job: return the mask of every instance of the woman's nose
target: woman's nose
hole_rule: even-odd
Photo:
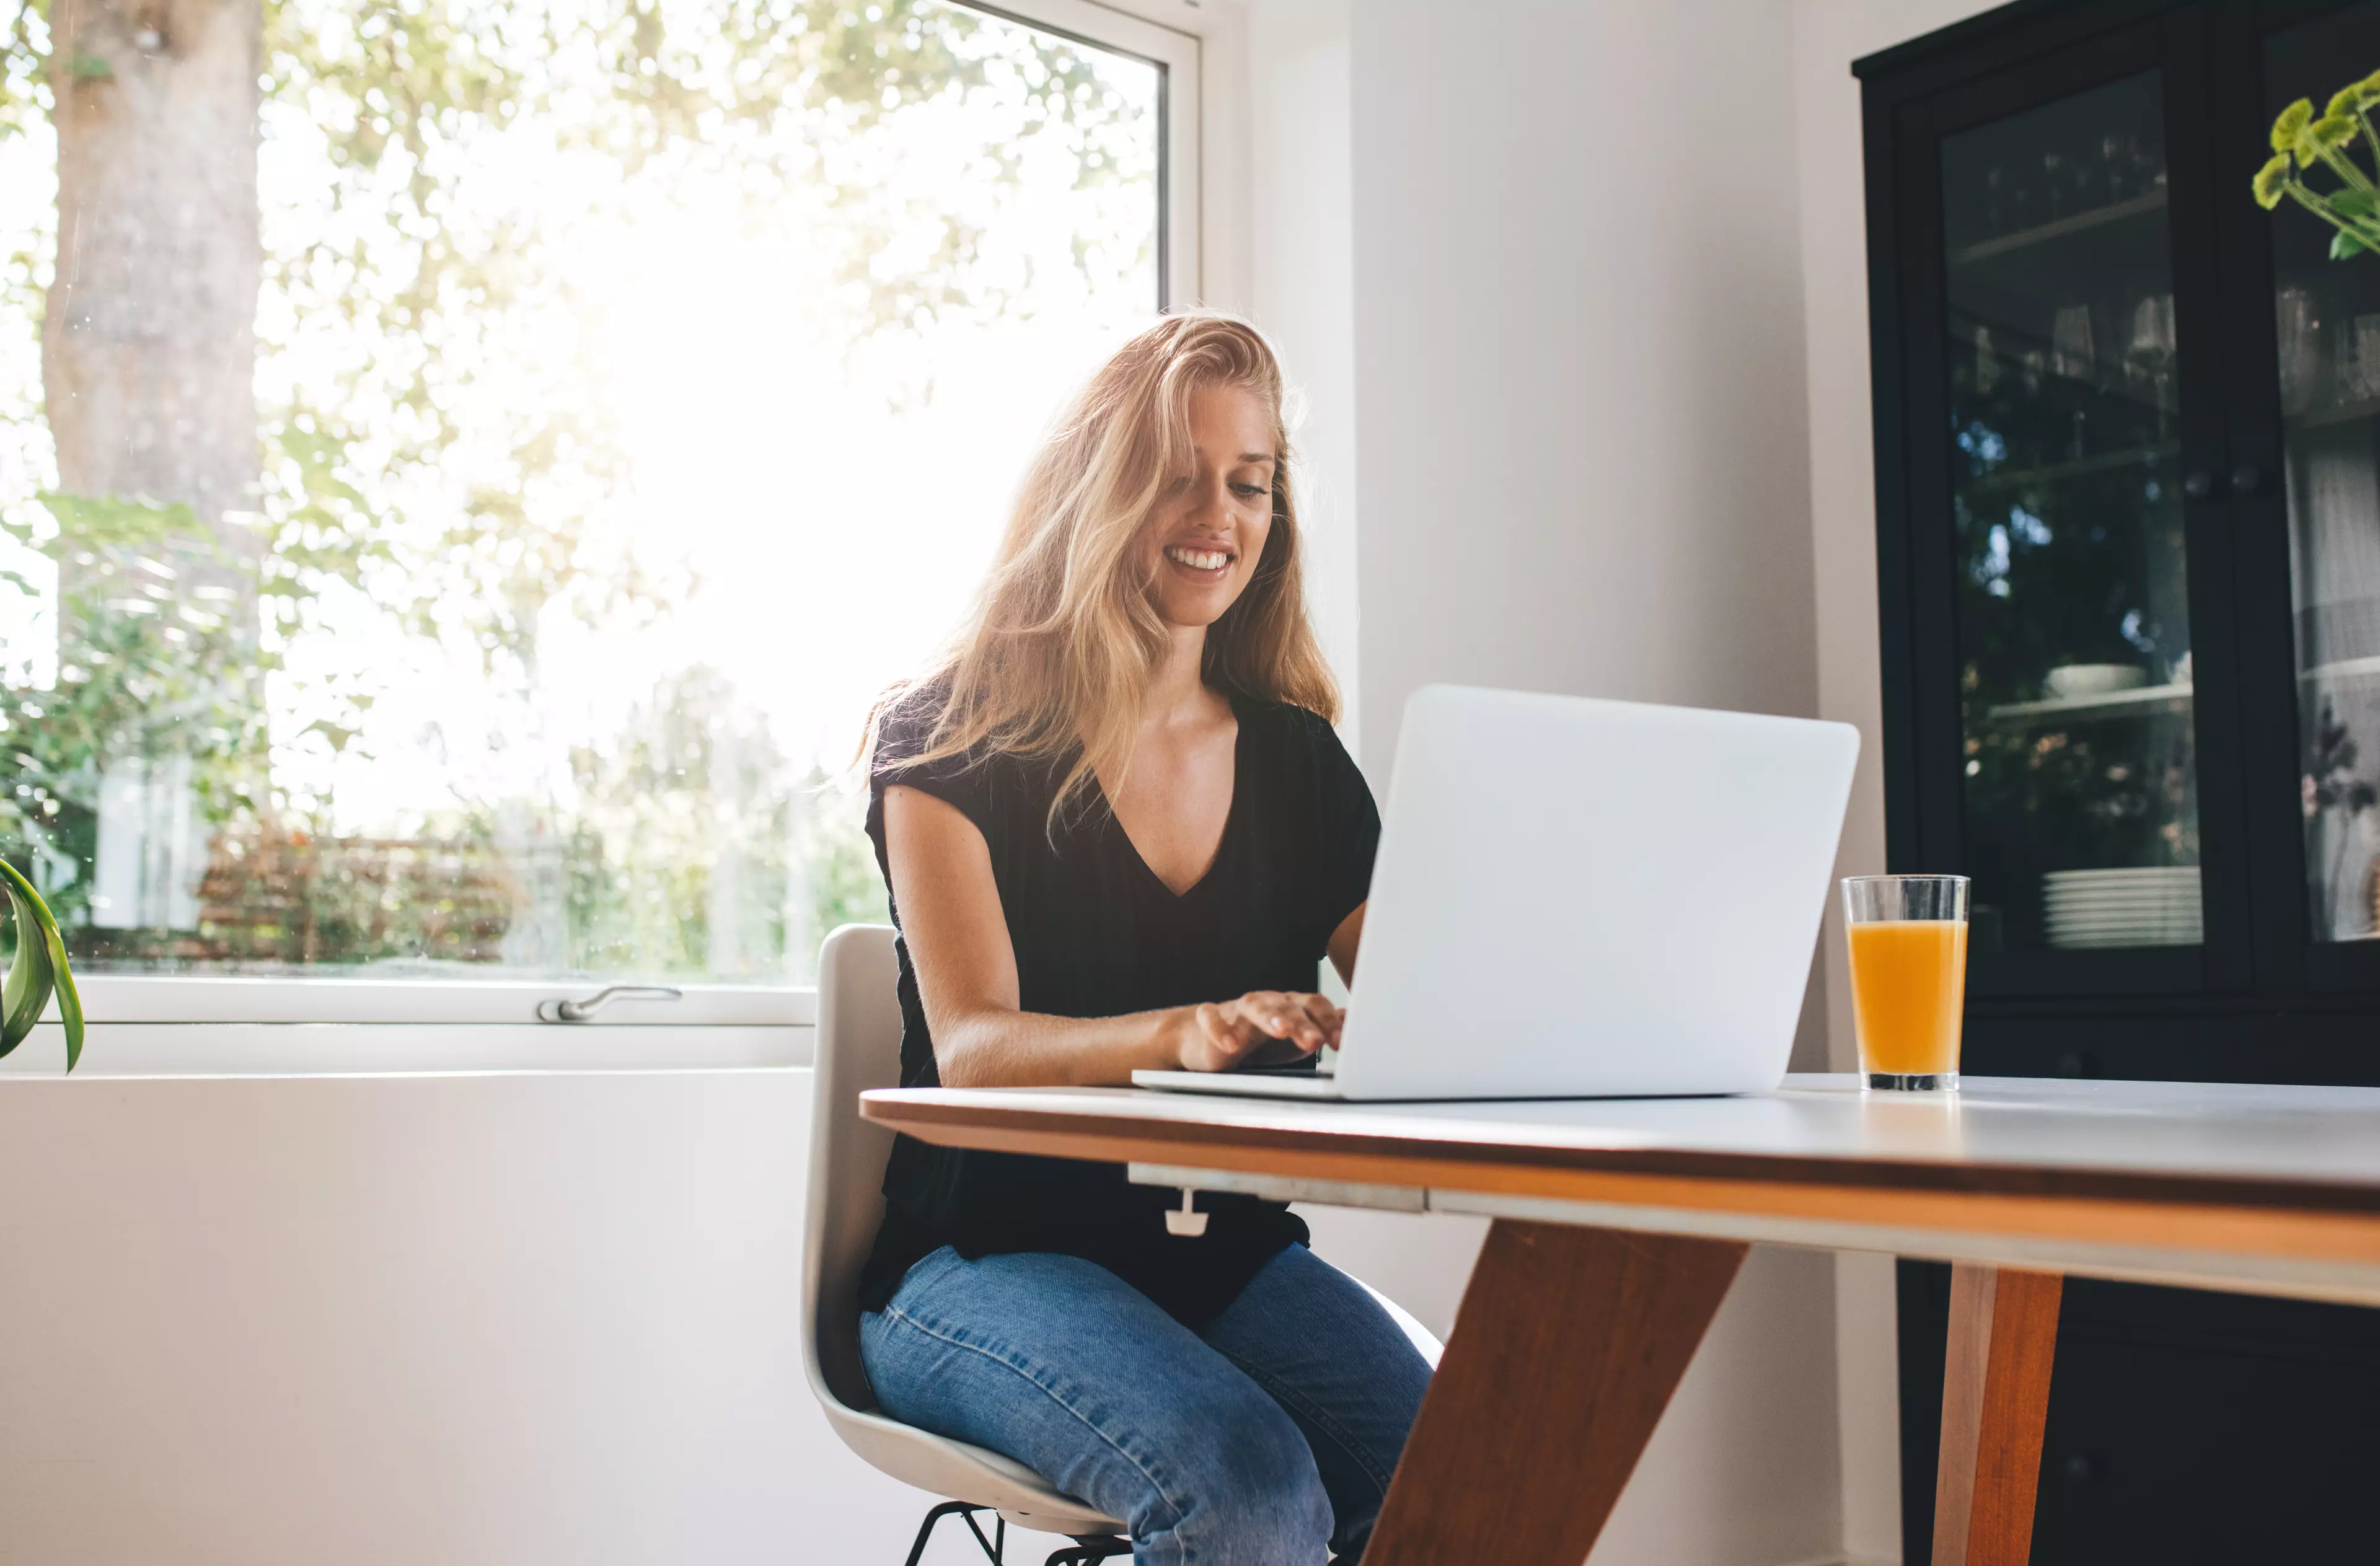
[[[1220,475],[1210,480],[1203,480],[1193,486],[1193,519],[1203,523],[1211,522],[1220,524],[1228,517],[1230,498],[1228,481]]]

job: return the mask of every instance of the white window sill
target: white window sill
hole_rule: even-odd
[[[758,1067],[806,1067],[811,1063],[813,1033],[806,1007],[802,1023],[682,1026],[440,1022],[92,1022],[74,1077],[247,1076],[747,1069]],[[63,1030],[48,1021],[0,1062],[0,1079],[59,1076],[65,1068]]]
[[[635,981],[421,977],[384,978],[92,975],[77,979],[87,1019],[92,1023],[189,1024],[209,1023],[410,1025],[443,1024],[532,1025],[567,1029],[731,1026],[751,1027],[808,1026],[815,1021],[816,992],[813,987],[686,982],[678,1000],[617,1000],[586,1024],[539,1025],[538,1007],[546,1001],[590,998],[610,984]]]

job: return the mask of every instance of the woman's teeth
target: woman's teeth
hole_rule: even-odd
[[[1176,546],[1168,546],[1165,551],[1167,557],[1176,563],[1196,570],[1214,570],[1222,568],[1230,563],[1232,557],[1228,552],[1197,550]]]

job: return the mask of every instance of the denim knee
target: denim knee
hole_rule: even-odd
[[[1288,1415],[1252,1384],[1228,1406],[1184,1407],[1164,1430],[1150,1432],[1160,1457],[1162,1480],[1154,1514],[1131,1520],[1147,1559],[1199,1566],[1316,1566],[1326,1561],[1334,1522],[1332,1508],[1307,1441]]]

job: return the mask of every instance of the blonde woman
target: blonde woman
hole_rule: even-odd
[[[1330,729],[1338,696],[1305,615],[1277,361],[1260,334],[1241,321],[1201,313],[1171,318],[1133,340],[1099,371],[1038,454],[977,609],[937,665],[879,710],[868,824],[900,927],[904,1084],[978,1086],[1122,1084],[1140,1066],[1209,1070],[1306,1060],[1339,1035],[1341,1012],[1312,989],[1322,957],[1352,975],[1379,824],[1368,788]],[[934,1147],[903,1138],[886,1173],[889,1211],[862,1282],[864,1360],[881,1403],[902,1420],[1009,1453],[1066,1492],[1130,1523],[1136,1562],[1304,1565],[1360,1556],[1429,1377],[1427,1365],[1363,1288],[1308,1252],[1305,1227],[1281,1204],[1208,1195],[1203,1237],[1167,1232],[1168,1190],[1130,1186],[1121,1167]]]

